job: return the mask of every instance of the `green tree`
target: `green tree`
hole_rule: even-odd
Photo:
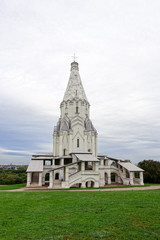
[[[147,183],[160,183],[160,163],[159,161],[149,160],[144,160],[138,163],[138,167],[142,168],[145,172],[144,173],[144,182]]]

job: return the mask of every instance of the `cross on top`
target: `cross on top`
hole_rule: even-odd
[[[74,63],[77,57],[75,56],[75,52],[73,57],[72,55],[72,57],[74,61]]]

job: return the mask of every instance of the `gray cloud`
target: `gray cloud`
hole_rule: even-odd
[[[30,161],[24,153],[39,151],[52,151],[52,130],[59,116],[59,107],[68,81],[71,56],[75,51],[78,55],[78,61],[80,65],[80,73],[86,93],[91,105],[91,118],[99,133],[99,151],[107,153],[112,156],[125,159],[130,158],[134,163],[144,159],[153,158],[159,161],[160,123],[160,97],[159,93],[160,85],[159,77],[160,73],[159,67],[160,57],[160,20],[159,16],[160,4],[159,0],[151,1],[101,0],[73,1],[27,0],[2,0],[0,4],[0,86],[0,146],[3,150],[0,157],[0,161],[26,162]],[[4,149],[8,151],[17,151],[17,155],[9,155]],[[22,151],[23,156],[19,156],[18,151]]]

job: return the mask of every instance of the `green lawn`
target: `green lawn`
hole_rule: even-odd
[[[0,185],[0,190],[9,190],[22,188],[26,186],[26,183],[22,183],[24,184],[20,184],[6,185]]]
[[[53,240],[55,239],[60,240],[65,239],[74,240],[88,240],[97,239],[120,240],[160,240],[160,190],[148,190],[146,191],[96,192],[70,192],[66,191],[30,192],[0,192],[0,239],[3,240]]]
[[[24,183],[22,184],[5,185],[0,185],[0,190],[8,190],[19,189],[25,187],[26,187],[26,183]],[[144,187],[151,186],[159,186],[160,184],[144,184],[144,186],[138,185],[132,185],[134,186],[128,185],[113,186],[105,187],[100,187],[99,189],[107,188],[111,189],[112,188],[122,188],[137,187],[142,187],[146,186]],[[82,188],[83,189],[77,188],[71,188],[67,189],[55,189],[58,190],[63,190],[61,191],[68,190],[85,190]],[[28,191],[43,191],[45,190],[46,192],[46,189],[32,189]],[[50,191],[54,191],[54,189],[47,189]],[[90,189],[96,189],[94,188],[87,188]]]

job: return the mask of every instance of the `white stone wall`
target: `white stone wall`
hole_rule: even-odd
[[[90,122],[89,118],[90,114],[90,105],[87,99],[81,80],[79,73],[78,63],[74,62],[71,65],[71,72],[69,80],[65,94],[62,102],[60,105],[60,117],[59,124],[60,128],[54,131],[53,142],[54,140],[53,151],[53,156],[63,156],[65,148],[65,155],[68,155],[70,153],[78,151],[88,151],[92,152],[96,157],[97,153],[97,134],[95,130],[92,125],[89,129],[85,129],[86,120]],[[77,139],[79,142],[79,146],[77,146]]]

